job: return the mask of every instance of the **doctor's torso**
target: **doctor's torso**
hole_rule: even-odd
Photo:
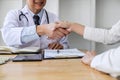
[[[24,47],[32,46],[36,47],[47,48],[48,44],[55,41],[57,40],[52,40],[48,39],[48,37],[44,35],[45,36],[42,36],[39,38],[32,41],[31,42],[22,44],[20,40],[21,39],[20,36],[21,36],[20,34],[22,33],[22,29],[25,29],[23,28],[28,27],[35,26],[33,19],[33,14],[32,16],[27,6],[26,5],[23,9],[19,10],[13,10],[8,13],[7,18],[4,23],[4,25],[3,29],[5,34],[3,34],[3,36],[7,36],[8,37],[4,37],[4,40],[7,45],[11,45],[15,46],[13,45],[18,45],[17,47],[23,48]],[[58,16],[57,18],[54,14],[47,12],[49,19],[49,23],[51,23],[57,21],[58,21]],[[43,11],[43,13],[41,17],[40,24],[48,24],[48,21],[47,20],[45,11]],[[21,11],[24,15],[20,16],[21,15]],[[11,32],[9,31],[12,31],[12,34],[10,34]],[[10,36],[7,35],[9,34]],[[13,15],[15,16],[12,16]],[[12,30],[13,29],[15,30]]]

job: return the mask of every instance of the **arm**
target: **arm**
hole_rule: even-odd
[[[27,26],[28,22],[25,20],[19,21],[19,19],[20,11],[18,10],[13,10],[9,12],[5,18],[4,25],[2,29],[2,34],[4,42],[9,46],[16,47],[18,47],[24,44],[32,41],[39,38],[38,34],[36,32],[36,27],[35,25],[29,26]],[[30,16],[31,17],[30,15],[28,18],[28,20]]]
[[[23,27],[17,27],[19,26],[18,21],[18,10],[13,11],[13,10],[9,12],[5,18],[4,25],[1,31],[2,31],[2,36],[5,43],[10,46],[19,45],[23,44],[21,42],[21,36],[20,38],[21,34],[21,33],[23,29]]]
[[[20,47],[18,46],[25,44],[23,43],[27,43],[39,38],[38,34],[39,35],[46,35],[50,37],[52,36],[53,32],[53,31],[55,24],[46,24],[37,26],[37,29],[35,25],[31,26],[27,27],[29,26],[25,26],[23,25],[22,27],[22,22],[20,25],[19,16],[19,11],[17,10],[13,11],[13,10],[9,12],[6,17],[4,23],[4,27],[2,29],[2,35],[4,40],[7,45],[15,47]],[[28,22],[23,22],[26,23]]]
[[[63,22],[62,22],[57,26],[67,28],[68,30],[73,31],[82,36],[86,39],[91,40],[97,42],[99,42],[107,44],[111,44],[119,41],[120,39],[119,35],[120,37],[120,20],[118,23],[113,26],[112,27],[110,30],[104,29],[95,28],[87,27],[83,27],[85,26],[77,23]]]
[[[117,47],[119,48],[108,50],[110,51],[107,51],[96,56],[89,52],[87,55],[82,58],[82,62],[91,66],[91,67],[96,69],[97,70],[107,73],[109,73],[111,76],[116,77],[120,75],[120,63],[119,65],[120,60],[120,56],[119,51],[120,51],[120,47]]]

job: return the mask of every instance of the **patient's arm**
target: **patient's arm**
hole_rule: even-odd
[[[94,56],[95,58],[96,52],[94,51],[90,51],[92,52],[87,51],[89,52],[86,52],[86,55],[80,60],[85,64],[90,65],[92,60],[93,60]]]

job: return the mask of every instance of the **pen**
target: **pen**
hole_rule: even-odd
[[[59,54],[59,48],[57,51],[57,54]]]

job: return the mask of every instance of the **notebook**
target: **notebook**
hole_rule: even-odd
[[[0,65],[7,63],[6,62],[10,60],[10,57],[6,57],[0,56]]]
[[[20,53],[24,52],[25,53],[30,53],[28,52],[35,53],[37,52],[41,49],[38,47],[27,47],[19,49],[20,48],[16,48],[5,46],[0,46],[0,54],[7,54]]]

